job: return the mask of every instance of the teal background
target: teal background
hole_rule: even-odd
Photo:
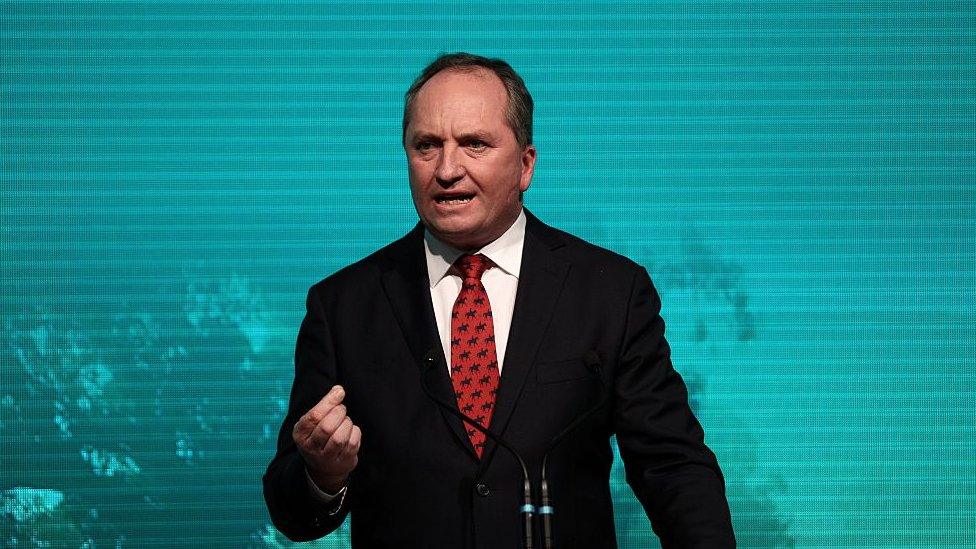
[[[407,231],[415,222],[399,140],[402,94],[421,67],[440,52],[463,50],[506,58],[521,72],[536,100],[537,174],[525,202],[543,220],[644,263],[661,293],[675,364],[690,386],[695,408],[726,474],[730,502],[740,547],[973,547],[976,542],[976,388],[974,330],[976,251],[976,8],[973,2],[802,2],[467,3],[175,2],[0,2],[0,162],[2,166],[2,387],[0,391],[0,540],[7,547],[290,547],[270,526],[259,489],[290,387],[293,348],[308,286]],[[618,473],[613,487],[621,547],[656,546],[648,521]],[[348,547],[345,530],[313,546]]]

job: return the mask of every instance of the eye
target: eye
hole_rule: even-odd
[[[478,139],[473,139],[466,144],[467,148],[477,151],[482,151],[488,147],[487,143]]]
[[[430,141],[421,141],[415,144],[415,149],[419,152],[427,152],[434,148],[435,144]]]

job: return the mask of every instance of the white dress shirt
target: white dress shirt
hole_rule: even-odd
[[[497,239],[478,250],[467,253],[486,255],[494,265],[484,272],[481,279],[487,293],[492,312],[498,367],[501,374],[512,319],[521,263],[525,231],[526,218],[523,210],[510,228]],[[449,371],[451,355],[450,338],[452,309],[462,287],[462,277],[452,266],[457,259],[466,252],[454,248],[437,240],[429,231],[425,231],[425,249],[431,296],[438,331]]]
[[[451,351],[450,345],[451,313],[462,286],[462,278],[453,267],[454,262],[464,253],[483,254],[492,261],[493,266],[484,272],[481,279],[487,293],[492,312],[498,367],[501,374],[513,314],[521,263],[525,232],[526,220],[524,209],[510,228],[497,239],[476,251],[466,252],[454,248],[436,239],[429,231],[425,230],[424,239],[426,260],[431,295],[437,327],[446,359],[449,376]],[[306,468],[306,474],[311,491],[317,498],[326,503],[332,502],[337,497],[345,498],[346,490],[345,486],[336,494],[329,494],[321,490],[314,482]],[[342,507],[340,501],[331,514],[336,512]]]

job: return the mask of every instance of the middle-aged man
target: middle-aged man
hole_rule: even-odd
[[[616,546],[609,482],[612,459],[610,436],[616,434],[629,482],[665,547],[735,547],[723,476],[687,403],[686,387],[671,365],[658,296],[644,267],[544,224],[523,208],[522,195],[529,187],[537,157],[532,140],[532,100],[521,78],[505,62],[462,53],[439,57],[423,71],[406,94],[403,133],[412,197],[421,222],[406,236],[311,287],[297,343],[294,386],[275,455],[264,478],[265,497],[275,526],[293,540],[311,540],[333,532],[350,513],[353,547],[507,548],[521,545],[522,472],[514,455],[445,409],[453,406],[497,433],[524,458],[534,485],[538,483],[544,454],[555,437],[589,409],[597,409],[552,450],[548,463],[556,546],[592,549]]]

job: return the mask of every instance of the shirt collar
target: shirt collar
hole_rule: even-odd
[[[526,223],[526,217],[523,209],[511,227],[498,238],[471,254],[481,253],[490,259],[498,268],[515,277],[519,278]],[[426,228],[424,234],[425,251],[430,287],[434,287],[446,276],[456,260],[466,252],[452,247],[435,238]]]

